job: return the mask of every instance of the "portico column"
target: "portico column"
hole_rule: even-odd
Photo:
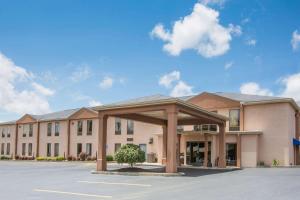
[[[166,173],[175,173],[177,172],[176,157],[176,153],[177,133],[177,110],[175,106],[167,110],[167,116],[168,120],[167,125],[167,146]]]
[[[163,132],[163,140],[162,155],[162,164],[164,165],[166,164],[167,152],[167,126],[165,125],[162,126]]]
[[[225,152],[225,124],[219,124],[219,158],[218,167],[220,168],[224,168],[226,167]]]
[[[181,166],[180,157],[180,153],[181,139],[181,134],[179,134],[177,135],[178,141],[177,145],[178,143],[178,152],[177,156],[178,166]]]
[[[206,167],[208,166],[208,145],[207,134],[204,134],[204,144],[205,142],[204,149],[204,161],[203,166]]]
[[[39,157],[40,142],[40,122],[37,122],[37,133],[36,148],[36,158]]]
[[[107,134],[107,116],[102,114],[99,111],[99,125],[98,130],[99,128],[98,137],[98,150],[97,167],[97,171],[105,171],[107,170],[106,155]]]
[[[240,169],[241,165],[241,136],[239,133],[237,136],[237,167],[239,167]]]

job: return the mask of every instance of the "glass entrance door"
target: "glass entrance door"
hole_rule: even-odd
[[[204,142],[187,142],[186,148],[186,158],[187,164],[192,165],[199,166],[203,166],[204,162],[204,158],[205,144]],[[210,162],[211,152],[210,143],[209,141],[208,156],[208,162]]]

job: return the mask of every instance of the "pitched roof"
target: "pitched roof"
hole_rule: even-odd
[[[154,101],[165,100],[172,99],[173,97],[157,94],[155,95],[153,95],[141,97],[127,100],[123,101],[120,101],[115,103],[103,105],[104,106],[120,106],[130,104],[144,103]],[[97,108],[101,107],[103,106],[97,106]]]
[[[13,121],[1,122],[0,121],[0,125],[12,125],[16,123],[16,120],[11,120]]]
[[[72,115],[79,110],[81,109],[79,108],[75,108],[77,109],[72,109],[60,111],[46,114],[40,115],[31,115],[31,116],[39,121],[57,120],[66,119]]]
[[[223,97],[231,99],[236,101],[245,102],[263,101],[280,100],[286,100],[287,98],[271,96],[253,95],[247,94],[235,93],[219,92],[215,92],[217,93],[212,93],[214,94]]]

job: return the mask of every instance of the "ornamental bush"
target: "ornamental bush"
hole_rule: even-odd
[[[130,144],[125,144],[127,145],[123,145],[116,153],[115,156],[115,160],[119,163],[128,163],[132,168],[134,164],[139,163],[145,162],[145,152],[144,152],[140,149],[138,145]]]

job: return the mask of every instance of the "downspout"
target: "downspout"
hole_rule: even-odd
[[[66,158],[67,160],[70,155],[70,119],[68,119],[67,122],[67,158]]]
[[[16,123],[15,136],[15,147],[14,158],[15,160],[17,156],[17,152],[18,148],[17,149],[18,145],[18,133],[19,125],[20,124]]]
[[[39,153],[40,139],[40,123],[41,122],[37,121],[37,139],[36,154],[36,158],[39,157]]]
[[[296,111],[295,116],[295,139],[299,140],[300,133],[298,132],[300,131],[299,128],[300,128],[299,125],[299,118],[300,114],[299,111]],[[299,164],[299,147],[298,145],[294,145],[294,164],[297,165]]]

